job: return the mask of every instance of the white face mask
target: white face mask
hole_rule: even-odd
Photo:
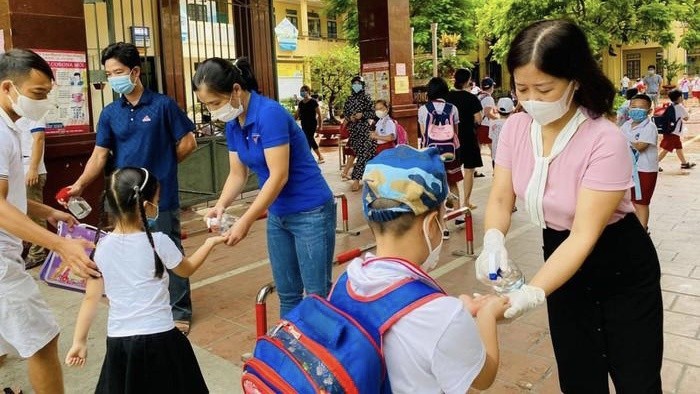
[[[432,270],[437,264],[439,260],[440,255],[443,244],[442,234],[443,230],[437,216],[433,217],[437,221],[438,227],[441,235],[439,244],[433,249],[431,243],[429,233],[429,219],[427,216],[424,220],[423,227],[424,236],[429,252],[429,254],[424,262],[420,267],[426,272]]]
[[[27,118],[31,120],[38,121],[42,120],[48,112],[56,107],[49,99],[35,100],[21,94],[17,87],[13,84],[14,88],[18,94],[18,98],[16,102],[12,99],[12,109],[18,116]]]
[[[212,119],[217,120],[224,122],[228,122],[236,118],[242,114],[244,110],[242,104],[242,102],[238,108],[235,108],[231,105],[230,100],[227,103],[221,107],[215,110],[210,112]]]
[[[524,109],[536,122],[543,126],[551,123],[561,118],[568,111],[574,95],[568,97],[574,83],[575,82],[571,81],[561,97],[556,101],[550,102],[530,100],[521,102]]]
[[[387,115],[387,113],[386,111],[376,110],[375,113],[376,117],[381,119]]]

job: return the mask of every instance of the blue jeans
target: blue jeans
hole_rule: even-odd
[[[183,278],[168,270],[169,276],[169,283],[170,303],[172,307],[173,316],[174,320],[183,320],[190,321],[192,316],[192,309],[189,279]],[[153,231],[165,233],[182,252],[180,219],[179,210],[173,210],[171,211],[160,211],[157,219]]]
[[[323,205],[309,211],[292,214],[280,217],[270,214],[268,218],[267,230],[268,252],[271,263],[273,276],[280,301],[280,316],[283,316],[301,302],[304,293],[326,297],[331,289],[331,282],[332,264],[335,245],[336,205],[333,198]]]

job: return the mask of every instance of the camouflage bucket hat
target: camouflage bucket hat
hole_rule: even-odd
[[[444,164],[437,149],[433,148],[419,150],[407,145],[400,145],[395,148],[386,150],[368,162],[363,177],[363,205],[365,217],[370,221],[379,222],[384,222],[393,220],[403,213],[411,213],[419,215],[439,207],[444,201],[448,193],[448,187]],[[378,199],[387,199],[399,202],[400,206],[384,209],[374,209],[371,204]]]

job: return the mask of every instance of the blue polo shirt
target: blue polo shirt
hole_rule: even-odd
[[[165,211],[179,209],[176,143],[188,133],[194,131],[195,125],[178,106],[174,100],[169,97],[146,89],[136,105],[132,106],[124,96],[103,108],[97,127],[96,145],[111,150],[116,168],[131,167],[143,167],[155,174],[160,183],[160,198],[159,209]]]
[[[332,193],[312,155],[305,136],[290,114],[276,101],[252,92],[246,117],[246,124],[241,126],[237,118],[226,124],[226,135],[229,150],[237,153],[241,161],[256,173],[261,188],[269,177],[270,173],[264,154],[264,149],[289,144],[290,148],[290,160],[288,181],[277,198],[269,208],[269,212],[277,216],[283,216],[308,211],[321,206],[333,197]]]

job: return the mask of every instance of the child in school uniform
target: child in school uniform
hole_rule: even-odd
[[[658,174],[657,144],[658,134],[657,127],[649,117],[652,106],[652,101],[646,94],[639,94],[631,98],[628,112],[630,119],[621,126],[621,130],[630,144],[637,174],[634,178],[636,186],[632,188],[632,201],[637,216],[644,227],[648,227],[650,201],[654,191]]]
[[[113,219],[115,226],[114,231],[100,239],[94,254],[94,260],[102,274],[102,278],[88,278],[86,292],[77,320],[72,347],[68,351],[65,362],[71,366],[83,366],[87,357],[87,336],[103,292],[109,301],[106,354],[95,393],[206,393],[208,390],[189,341],[175,326],[169,301],[167,268],[182,277],[188,277],[198,269],[215,246],[225,241],[223,236],[210,237],[191,257],[184,257],[168,236],[160,232],[150,233],[149,226],[158,216],[159,183],[154,175],[142,168],[124,168],[115,171],[110,177],[103,199],[103,211],[100,228],[106,221],[106,210]]]
[[[378,119],[375,125],[375,130],[370,133],[370,137],[376,142],[377,146],[376,154],[396,146],[396,140],[397,136],[396,125],[390,114],[390,108],[388,102],[382,99],[375,101],[375,114]]]
[[[695,167],[696,163],[687,161],[684,154],[681,136],[683,131],[684,121],[688,121],[689,117],[689,113],[683,104],[683,99],[682,94],[679,90],[674,90],[668,93],[668,97],[675,109],[676,122],[674,130],[670,133],[664,135],[659,145],[661,149],[658,157],[658,161],[661,162],[668,153],[675,151],[677,156],[681,163],[680,168],[683,169],[691,169]],[[660,167],[659,171],[663,171]]]
[[[489,132],[489,137],[492,141],[492,165],[495,169],[495,159],[497,150],[498,140],[502,128],[508,117],[514,112],[515,106],[513,100],[507,96],[499,99],[496,105],[496,108],[500,116],[499,118],[491,121],[491,126]]]

